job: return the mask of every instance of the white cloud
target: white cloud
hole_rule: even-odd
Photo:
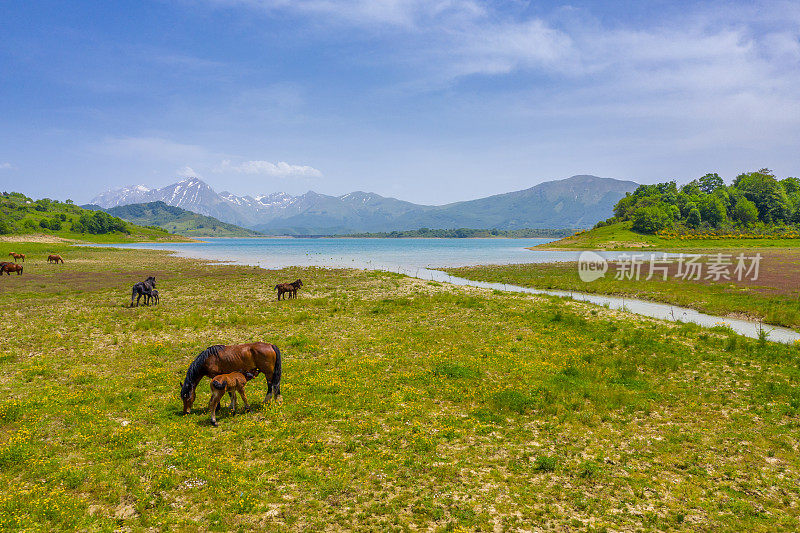
[[[176,161],[196,160],[208,157],[208,152],[202,146],[182,143],[159,137],[124,137],[107,139],[96,150],[118,156],[135,157],[143,157],[151,160]]]
[[[215,4],[225,6],[233,4],[245,5],[271,12],[275,11],[294,12],[307,15],[324,17],[328,21],[361,26],[393,26],[409,29],[436,22],[457,19],[468,19],[485,14],[485,10],[478,1],[466,0],[237,0],[210,0]]]
[[[232,164],[230,160],[224,160],[215,170],[215,172],[234,172],[244,174],[261,174],[276,177],[298,177],[313,178],[322,177],[322,172],[315,168],[310,166],[300,165],[295,165],[284,162],[273,163],[268,161],[258,160],[247,161],[237,164]]]
[[[613,27],[606,26],[584,9],[570,8],[571,17],[550,16],[530,17],[524,3],[509,2],[497,4],[464,0],[208,0],[219,6],[244,5],[269,14],[279,12],[306,17],[317,23],[312,28],[323,38],[341,38],[340,32],[330,26],[345,25],[394,46],[397,64],[412,67],[410,85],[434,89],[469,75],[501,75],[519,71],[535,71],[554,77],[595,82],[598,76],[619,78],[619,74],[635,73],[627,79],[633,83],[642,83],[653,73],[663,90],[684,89],[691,84],[690,90],[716,85],[762,83],[769,78],[796,77],[800,50],[800,8],[789,2],[776,2],[750,7],[730,6],[720,10],[701,6],[684,8],[678,17],[660,19],[650,26],[617,24]],[[697,77],[697,70],[709,69],[709,76]]]
[[[200,174],[191,167],[189,166],[184,166],[177,171],[176,175],[181,178],[200,177]]]
[[[8,162],[3,162],[1,163],[0,164],[0,169],[10,169],[14,168],[12,164]]]

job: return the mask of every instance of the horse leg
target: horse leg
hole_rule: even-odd
[[[281,404],[282,402],[282,397],[280,393],[280,384],[278,384],[272,387],[272,397],[273,401],[277,404]]]
[[[212,396],[210,400],[208,409],[210,414],[210,421],[213,426],[217,428],[218,424],[216,418],[216,410],[221,398],[224,394],[224,390],[220,391],[214,390],[212,392]]]
[[[271,370],[265,358],[259,358],[256,362],[256,366],[259,371],[264,374],[264,377],[267,378],[267,390],[264,402],[265,407],[269,405],[272,392],[272,387],[271,382],[272,372],[274,372],[274,368]]]
[[[232,390],[228,392],[231,402],[229,408],[230,412],[235,412],[236,408],[236,397],[235,390]]]
[[[250,412],[251,409],[246,397],[245,392],[245,388],[242,384],[238,389],[240,395],[241,395],[244,405],[244,412]]]

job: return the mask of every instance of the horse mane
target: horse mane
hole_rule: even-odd
[[[226,347],[223,345],[214,345],[209,347],[199,354],[190,365],[187,371],[185,380],[181,390],[181,397],[185,399],[189,397],[196,383],[205,375],[204,368],[204,364],[209,356],[217,356],[221,350]]]

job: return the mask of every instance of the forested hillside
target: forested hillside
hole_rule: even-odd
[[[710,173],[679,188],[675,181],[640,186],[632,193],[626,195],[614,206],[614,217],[598,223],[596,228],[619,222],[630,221],[632,230],[645,235],[663,231],[692,232],[702,231],[738,233],[744,232],[769,233],[784,229],[793,230],[800,222],[800,181],[797,177],[778,178],[768,168],[757,171],[739,174],[728,187],[717,173]]]
[[[102,211],[87,210],[73,204],[71,200],[64,202],[48,199],[34,200],[20,193],[4,193],[0,197],[0,235],[45,233],[67,238],[90,238],[94,240],[134,240],[138,239],[159,240],[175,238],[161,228],[138,226]]]

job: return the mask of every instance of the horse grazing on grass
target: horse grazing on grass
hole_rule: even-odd
[[[215,345],[208,348],[199,354],[190,365],[181,388],[181,397],[183,401],[183,414],[189,414],[195,399],[195,391],[198,384],[204,376],[214,378],[220,375],[235,372],[245,373],[249,371],[255,375],[256,371],[263,372],[268,380],[268,385],[265,401],[267,405],[272,398],[277,402],[281,402],[280,389],[280,383],[282,372],[281,352],[276,345],[267,343],[258,342],[249,344],[231,345]]]
[[[293,282],[289,283],[282,283],[275,286],[274,289],[277,289],[278,293],[278,299],[280,302],[282,294],[289,293],[289,298],[296,298],[297,292],[298,289],[303,286],[302,280],[298,279]],[[287,298],[284,296],[284,300]]]
[[[151,300],[153,304],[158,305],[159,303],[159,294],[158,290],[154,289],[152,289],[149,297],[146,296],[146,304],[150,306]]]
[[[3,264],[0,268],[0,276],[4,271],[10,276],[11,272],[17,272],[18,275],[22,275],[23,271],[23,267],[15,263],[7,263]]]
[[[14,258],[14,262],[17,262],[18,259],[22,259],[23,262],[25,262],[25,254],[20,254],[12,252],[11,253],[10,251],[9,256],[11,256]]]
[[[247,381],[254,378],[259,372],[257,368],[254,372],[234,372],[226,374],[222,374],[212,378],[210,385],[211,391],[211,398],[209,402],[208,410],[210,414],[210,423],[217,428],[216,411],[221,399],[227,391],[231,395],[232,402],[230,408],[231,415],[235,415],[236,411],[236,392],[238,392],[244,402],[245,412],[249,412],[250,408],[246,397],[244,388]]]
[[[49,263],[53,263],[58,264],[59,262],[63,264],[64,262],[63,258],[59,255],[52,254],[48,256],[47,261]]]
[[[152,295],[152,291],[156,285],[155,277],[150,276],[143,282],[138,282],[133,286],[130,307],[134,307],[134,298],[136,298],[136,305],[137,307],[142,296],[145,296],[145,304],[147,304]]]

